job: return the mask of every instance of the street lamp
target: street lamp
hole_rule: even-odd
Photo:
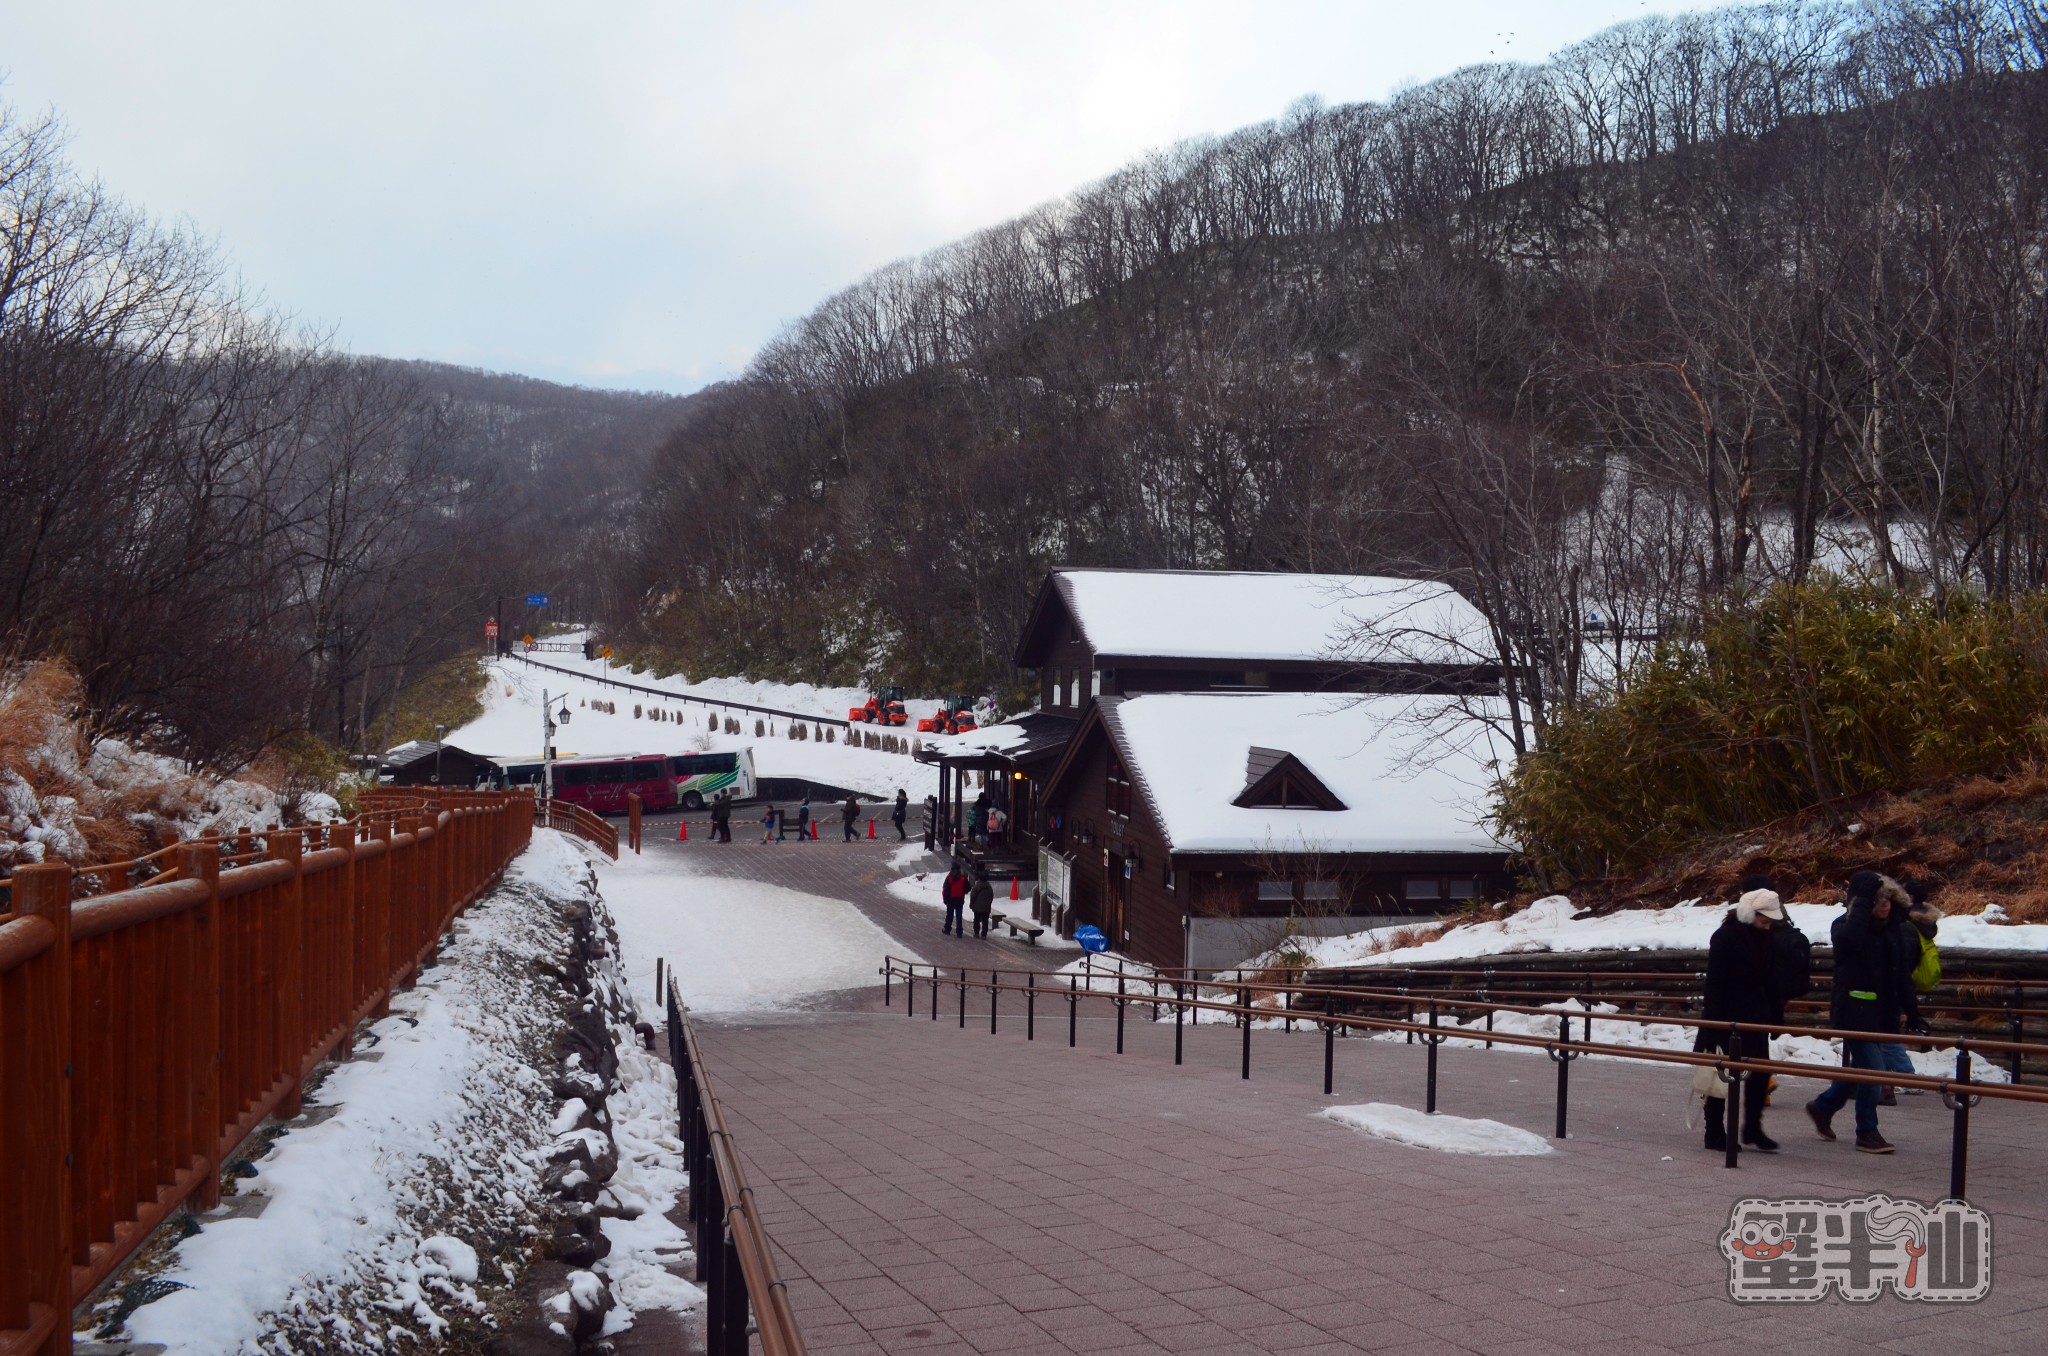
[[[446,724],[436,723],[434,727],[436,743],[435,768],[433,778],[434,784],[439,785],[441,781],[441,757],[442,747],[441,742],[448,728]]]

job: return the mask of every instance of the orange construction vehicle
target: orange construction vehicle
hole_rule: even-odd
[[[973,709],[973,699],[963,694],[956,694],[945,699],[933,716],[918,720],[916,729],[920,732],[953,735],[969,732],[978,728]]]
[[[904,691],[901,685],[879,685],[871,691],[865,705],[849,709],[849,720],[892,726],[903,726],[909,722],[904,702]]]

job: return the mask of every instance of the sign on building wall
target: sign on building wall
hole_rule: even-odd
[[[1038,877],[1041,890],[1050,905],[1063,908],[1070,903],[1071,878],[1071,861],[1041,846],[1039,853]]]

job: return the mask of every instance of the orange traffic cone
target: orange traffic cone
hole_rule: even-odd
[[[1012,901],[1018,901],[1020,897],[1019,891],[1018,880],[1014,875],[1010,886],[1009,899]]]
[[[687,819],[679,820],[679,828],[678,841],[688,841]]]
[[[872,841],[877,837],[874,818],[872,817],[868,820],[867,834],[867,838]]]

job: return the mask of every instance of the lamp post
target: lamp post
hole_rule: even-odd
[[[442,741],[448,728],[445,724],[437,723],[434,725],[436,744],[435,769],[433,779],[434,783],[437,787],[441,782],[441,765]]]
[[[550,802],[553,798],[553,775],[552,766],[555,756],[553,737],[558,725],[566,725],[571,720],[565,697],[563,706],[558,715],[552,711],[551,695],[543,689],[543,764],[542,799]]]

